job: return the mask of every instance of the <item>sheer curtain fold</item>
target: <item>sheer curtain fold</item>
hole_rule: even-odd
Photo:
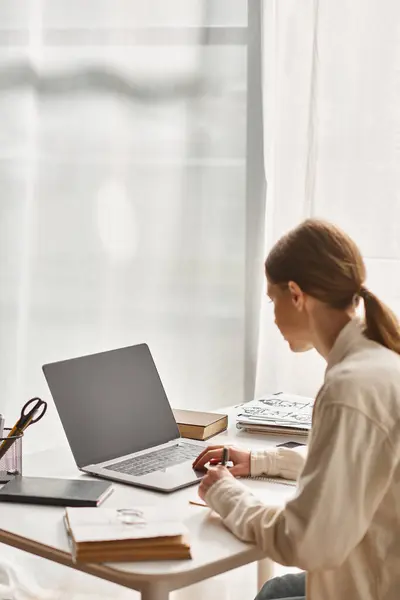
[[[264,53],[264,135],[266,151],[266,172],[268,185],[266,225],[266,251],[280,235],[308,216],[322,217],[331,220],[349,232],[360,246],[366,261],[369,286],[400,313],[400,249],[398,233],[400,202],[399,142],[400,114],[398,99],[400,87],[400,4],[395,0],[382,3],[376,0],[366,3],[361,0],[309,0],[299,3],[264,0],[264,16],[266,35]],[[279,389],[314,395],[323,378],[324,363],[312,353],[302,356],[291,355],[275,328],[269,305],[263,304],[261,318],[257,386],[257,393]]]
[[[171,403],[175,407],[209,409],[239,403],[254,393],[261,276],[258,268],[263,246],[265,183],[262,149],[261,62],[261,5],[259,0],[37,0],[3,0],[0,4],[0,108],[3,120],[0,136],[0,282],[0,411],[12,423],[25,399],[38,394],[51,403],[45,419],[25,434],[25,453],[67,443],[40,369],[43,363],[145,341],[149,344]],[[133,592],[66,569],[5,547],[0,565],[0,582],[14,598],[116,598],[139,597]],[[173,598],[242,597],[250,590],[255,595],[256,570],[252,567],[173,593]]]
[[[1,212],[0,233],[2,295],[0,299],[0,348],[1,410],[11,422],[26,399],[37,394],[51,401],[41,370],[42,363],[145,341],[149,344],[173,406],[211,408],[243,400],[245,383],[246,261],[246,232],[247,198],[246,119],[248,72],[246,0],[190,1],[89,0],[85,3],[56,0],[29,3],[7,0],[0,4],[0,106],[3,117],[0,157]],[[37,426],[26,437],[26,451],[38,449],[65,439],[52,404],[46,418],[55,435],[47,441]]]

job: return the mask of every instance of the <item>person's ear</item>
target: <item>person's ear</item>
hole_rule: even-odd
[[[292,302],[294,306],[298,311],[302,311],[304,307],[305,300],[305,296],[298,284],[292,281],[289,281],[288,286],[289,291],[291,295]]]

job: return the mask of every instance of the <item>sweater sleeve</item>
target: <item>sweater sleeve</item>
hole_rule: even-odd
[[[282,447],[272,449],[259,452],[251,452],[251,476],[265,475],[279,477],[290,480],[297,480],[304,466],[307,453],[307,446],[300,446],[293,449]]]
[[[398,459],[383,430],[360,411],[347,406],[329,405],[321,411],[319,422],[311,437],[308,455],[298,486],[297,494],[283,509],[266,505],[256,498],[241,484],[230,478],[222,479],[211,487],[206,496],[206,501],[222,518],[226,526],[239,538],[256,544],[262,548],[266,555],[281,564],[295,566],[305,570],[332,569],[343,563],[349,554],[365,535],[373,516],[389,485]]]

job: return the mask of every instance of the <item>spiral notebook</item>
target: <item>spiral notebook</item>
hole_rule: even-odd
[[[289,480],[278,477],[258,476],[247,476],[240,479],[247,479],[259,481],[263,481],[271,483],[283,485],[292,487],[296,487],[297,485],[297,481],[293,480]]]
[[[293,480],[288,480],[281,478],[277,477],[259,476],[254,477],[249,475],[244,477],[238,477],[238,480],[243,479],[254,481],[262,481],[290,487],[295,488],[297,487],[297,482]],[[194,505],[208,508],[208,505],[202,501],[197,499],[195,500],[189,500],[190,504]],[[251,491],[250,487],[248,491]]]

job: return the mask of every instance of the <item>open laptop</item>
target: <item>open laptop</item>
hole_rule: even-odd
[[[203,474],[192,469],[192,462],[205,446],[202,442],[182,439],[171,408],[149,349],[146,343],[43,365],[43,371],[52,395],[75,460],[80,470],[104,478],[164,492],[170,492],[197,483]]]

